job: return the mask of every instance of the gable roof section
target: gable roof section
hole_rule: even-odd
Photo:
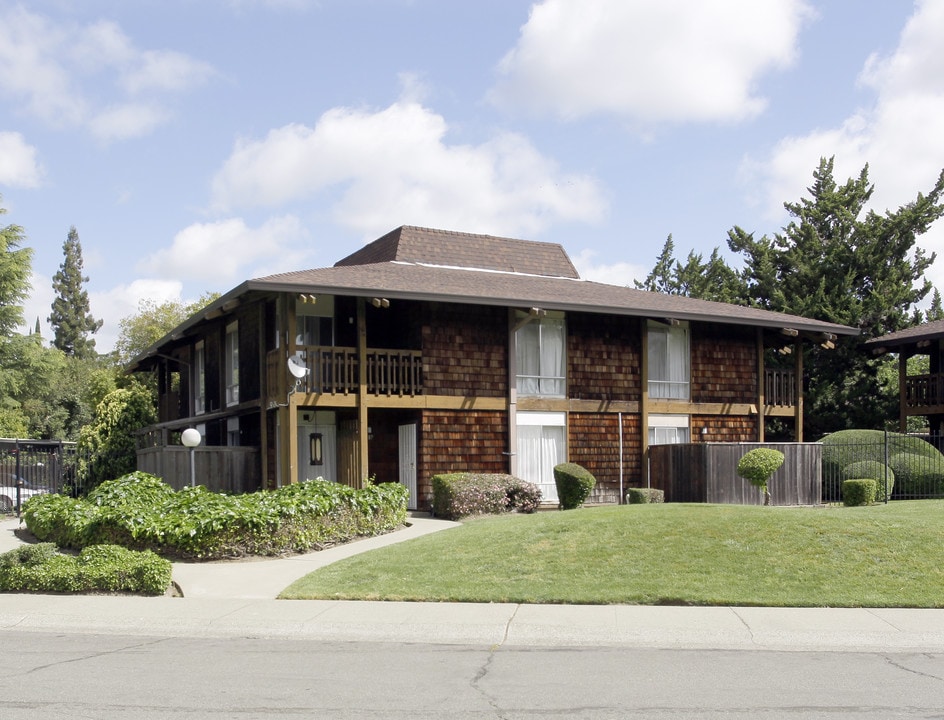
[[[924,340],[935,340],[944,338],[944,320],[938,320],[911,327],[871,339],[864,343],[865,347],[879,352],[883,349],[915,344]]]
[[[566,252],[559,244],[529,241],[408,226],[402,226],[336,263],[335,267],[357,266],[385,262],[405,262],[446,267],[458,267],[577,279],[579,275]]]

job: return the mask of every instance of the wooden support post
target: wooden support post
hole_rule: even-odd
[[[648,388],[649,374],[648,351],[648,323],[647,319],[641,319],[641,348],[640,415],[642,483],[646,487],[650,487],[649,462],[648,424],[649,404],[649,392]]]
[[[358,378],[358,441],[359,452],[357,473],[354,479],[354,488],[362,488],[369,471],[368,433],[367,352],[366,301],[363,297],[357,298]]]
[[[803,442],[803,422],[804,406],[803,383],[803,352],[802,343],[798,340],[794,346],[794,352],[796,357],[795,380],[796,385],[795,392],[796,396],[795,405],[795,442]]]
[[[757,364],[758,386],[758,407],[757,430],[757,438],[758,442],[764,442],[765,438],[765,412],[767,399],[766,394],[765,379],[766,381],[763,333],[763,329],[757,328]]]
[[[898,359],[899,363],[899,430],[902,434],[907,432],[907,357],[905,352],[899,352]],[[936,372],[931,366],[930,371],[932,375]],[[934,427],[931,431],[934,432]]]
[[[516,476],[518,471],[517,444],[517,348],[516,335],[518,326],[514,309],[508,309],[508,388],[509,392],[508,399],[508,456],[509,460],[508,471],[511,475]]]

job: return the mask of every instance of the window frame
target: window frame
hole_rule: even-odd
[[[653,399],[691,401],[691,337],[689,323],[683,322],[669,324],[650,320],[647,324],[647,363],[648,371],[647,386],[649,397]],[[661,336],[665,339],[661,346],[665,348],[662,358],[655,358],[654,353],[657,343],[653,341],[656,336]]]
[[[566,318],[563,312],[548,311],[544,317],[531,318],[522,323],[529,316],[520,311],[516,314],[519,324],[515,332],[515,350],[516,358],[515,385],[518,396],[525,397],[567,398],[567,333]],[[549,374],[546,366],[551,364],[547,343],[552,342],[552,337],[548,332],[553,324],[554,328],[559,328],[558,338],[560,345],[560,351],[557,362],[560,366],[560,375]],[[537,374],[526,374],[522,372],[524,365],[528,364],[525,354],[529,352],[532,363],[537,361]]]
[[[239,404],[239,342],[238,321],[234,321],[226,325],[224,347],[226,405],[231,406]]]

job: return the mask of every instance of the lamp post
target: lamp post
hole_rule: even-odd
[[[195,476],[194,453],[194,448],[200,444],[201,438],[199,431],[194,428],[188,428],[181,433],[181,441],[183,445],[189,448],[190,454],[191,487],[195,487]]]

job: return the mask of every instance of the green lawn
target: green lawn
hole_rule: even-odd
[[[944,501],[914,501],[864,507],[796,508],[681,504],[613,506],[526,515],[495,516],[471,520],[458,527],[340,561],[299,580],[283,593],[282,598],[601,604],[609,603],[845,607],[944,607]]]

